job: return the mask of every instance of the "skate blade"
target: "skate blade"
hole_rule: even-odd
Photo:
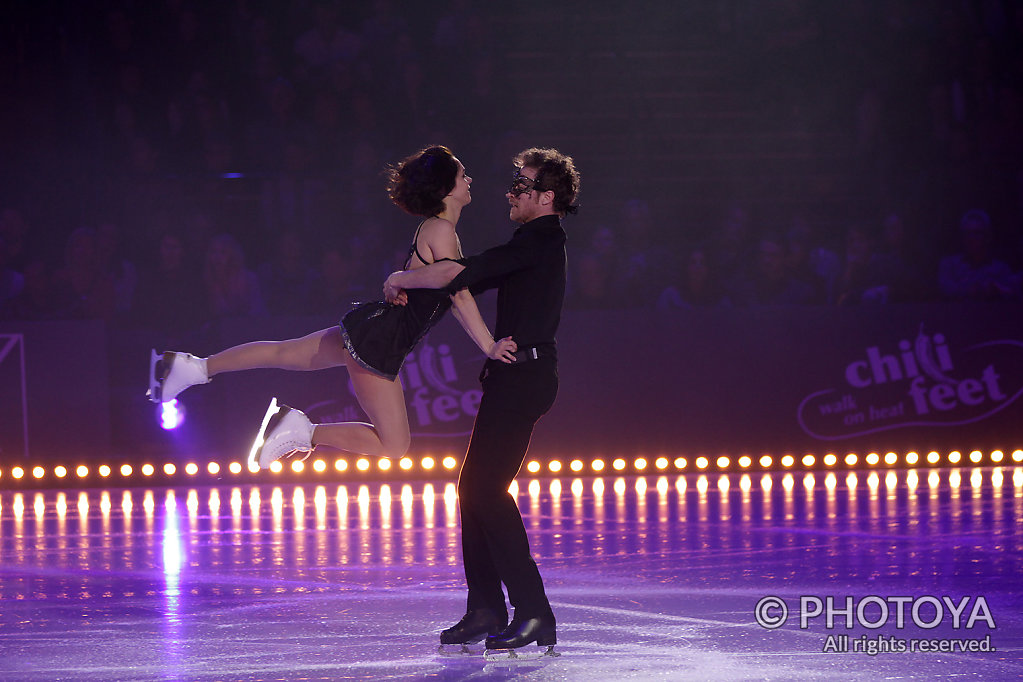
[[[151,349],[149,377],[149,388],[146,394],[150,401],[158,404],[162,402],[162,379],[165,373],[165,363],[163,354],[157,354],[155,349]]]
[[[274,427],[283,416],[283,412],[277,402],[276,398],[273,398],[270,403],[262,421],[261,427],[251,449],[247,459],[248,468],[251,470],[256,470],[260,468],[259,463],[259,459],[265,440],[266,433]]]
[[[455,657],[478,654],[478,650],[476,651],[471,650],[468,644],[439,644],[438,653],[443,656]]]
[[[554,645],[548,645],[545,650],[520,648],[516,649],[487,649],[484,654],[484,658],[488,663],[507,664],[513,665],[522,662],[541,661],[562,656],[559,652],[555,651]]]
[[[287,459],[294,462],[304,462],[312,455],[312,450],[305,450],[300,449],[289,452],[278,459]]]

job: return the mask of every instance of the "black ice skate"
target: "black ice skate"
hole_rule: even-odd
[[[488,609],[474,609],[464,615],[462,619],[455,625],[441,632],[439,652],[446,655],[455,655],[472,653],[467,645],[478,643],[486,637],[497,634],[505,628],[508,617],[500,618]],[[456,644],[458,649],[451,648]]]
[[[515,619],[500,633],[486,638],[484,658],[489,661],[506,661],[524,658],[529,659],[561,656],[553,649],[557,642],[556,635],[556,625],[553,615],[527,619]],[[540,648],[547,647],[542,653],[535,650],[523,653],[522,648],[534,643]]]

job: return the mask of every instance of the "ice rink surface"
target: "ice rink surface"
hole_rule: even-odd
[[[856,680],[1017,679],[1023,674],[1023,469],[1003,468],[841,472],[536,479],[522,478],[514,490],[559,623],[557,658],[487,662],[476,644],[469,655],[440,655],[437,634],[465,611],[456,496],[452,481],[354,482],[0,492],[0,680],[717,680]]]

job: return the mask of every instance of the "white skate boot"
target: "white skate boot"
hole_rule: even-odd
[[[309,453],[314,449],[311,441],[313,426],[307,416],[299,410],[278,404],[275,397],[271,402],[264,417],[260,431],[249,454],[248,461],[250,469],[257,467],[265,470],[276,460],[290,453],[298,451]]]
[[[209,383],[210,379],[207,373],[206,360],[187,353],[169,352],[158,355],[155,350],[151,350],[150,368],[150,387],[146,394],[153,403],[169,402],[185,389],[193,385]]]

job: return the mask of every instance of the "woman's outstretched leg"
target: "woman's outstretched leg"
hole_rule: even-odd
[[[256,341],[235,346],[210,356],[207,360],[207,371],[210,378],[221,373],[260,368],[274,368],[297,371],[311,371],[344,365],[348,356],[339,327],[330,327],[299,338],[280,341]]]
[[[344,365],[348,356],[339,327],[330,327],[302,337],[283,341],[257,341],[232,347],[206,358],[200,358],[186,353],[168,352],[160,356],[153,353],[151,364],[151,379],[150,398],[155,402],[168,402],[190,386],[208,383],[213,376],[221,373],[260,368],[277,368],[298,371],[309,371]]]

